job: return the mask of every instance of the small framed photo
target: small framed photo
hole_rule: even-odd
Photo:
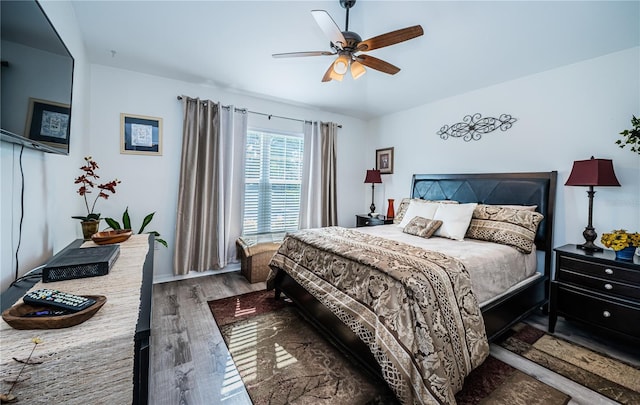
[[[394,149],[393,146],[389,148],[379,149],[376,150],[376,169],[380,171],[381,174],[393,174]]]
[[[126,154],[162,155],[162,118],[136,115],[121,113],[120,117],[121,121],[121,153]]]
[[[70,119],[70,105],[33,98],[29,98],[29,107],[27,116],[26,131],[28,138],[56,147],[67,146],[69,143]]]

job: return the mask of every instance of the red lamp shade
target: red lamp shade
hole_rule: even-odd
[[[606,159],[596,159],[592,157],[588,160],[574,161],[572,170],[568,179],[565,185],[570,186],[620,186],[615,174],[612,162],[612,160]]]
[[[380,172],[379,170],[371,169],[372,170],[367,170],[366,175],[364,182],[365,183],[382,183]]]
[[[596,159],[592,156],[589,160],[574,161],[572,170],[568,179],[565,184],[568,186],[588,186],[589,190],[587,192],[589,200],[588,224],[582,234],[585,239],[585,243],[576,247],[589,252],[596,252],[604,250],[593,242],[597,239],[597,234],[592,224],[594,191],[594,186],[620,186],[614,172],[612,160],[606,159]]]

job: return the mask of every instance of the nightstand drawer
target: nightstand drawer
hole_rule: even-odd
[[[560,314],[582,320],[589,323],[613,330],[639,338],[640,336],[640,306],[629,302],[611,300],[603,298],[591,292],[575,290],[558,285],[554,283],[554,288],[558,288],[557,295],[557,310]]]
[[[563,269],[570,270],[574,272],[600,278],[606,280],[611,281],[624,282],[632,284],[640,285],[640,271],[635,270],[618,266],[608,263],[607,264],[577,259],[572,257],[560,256],[558,261],[559,263],[559,269]]]
[[[608,279],[590,276],[563,269],[560,269],[556,276],[556,280],[595,290],[605,294],[616,295],[625,298],[640,300],[640,285],[632,285],[615,281]]]
[[[356,215],[356,227],[375,226],[379,225],[392,224],[394,220],[390,219],[386,219],[383,217],[379,217],[373,218],[365,214],[363,215]]]
[[[358,220],[358,226],[369,226],[380,225],[384,224],[384,221],[380,219],[376,218],[367,218],[359,217]]]

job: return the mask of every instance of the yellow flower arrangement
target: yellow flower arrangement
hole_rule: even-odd
[[[615,230],[610,233],[604,233],[601,238],[601,242],[603,243],[606,248],[611,248],[615,251],[619,251],[625,248],[630,247],[636,247],[640,246],[640,233],[629,233],[623,229],[618,229],[620,230]]]

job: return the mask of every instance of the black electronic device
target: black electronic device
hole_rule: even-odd
[[[106,275],[119,255],[120,249],[118,244],[93,247],[69,249],[62,254],[56,256],[43,268],[42,277],[43,282],[59,281],[73,279]]]
[[[0,105],[0,140],[21,145],[45,152],[68,155],[70,146],[74,59],[37,0],[1,0],[0,5],[0,28],[2,41],[0,93],[2,101]]]
[[[94,299],[76,295],[52,289],[40,289],[27,293],[23,298],[23,303],[35,306],[44,305],[71,311],[73,312],[77,312],[87,308],[96,303]]]

